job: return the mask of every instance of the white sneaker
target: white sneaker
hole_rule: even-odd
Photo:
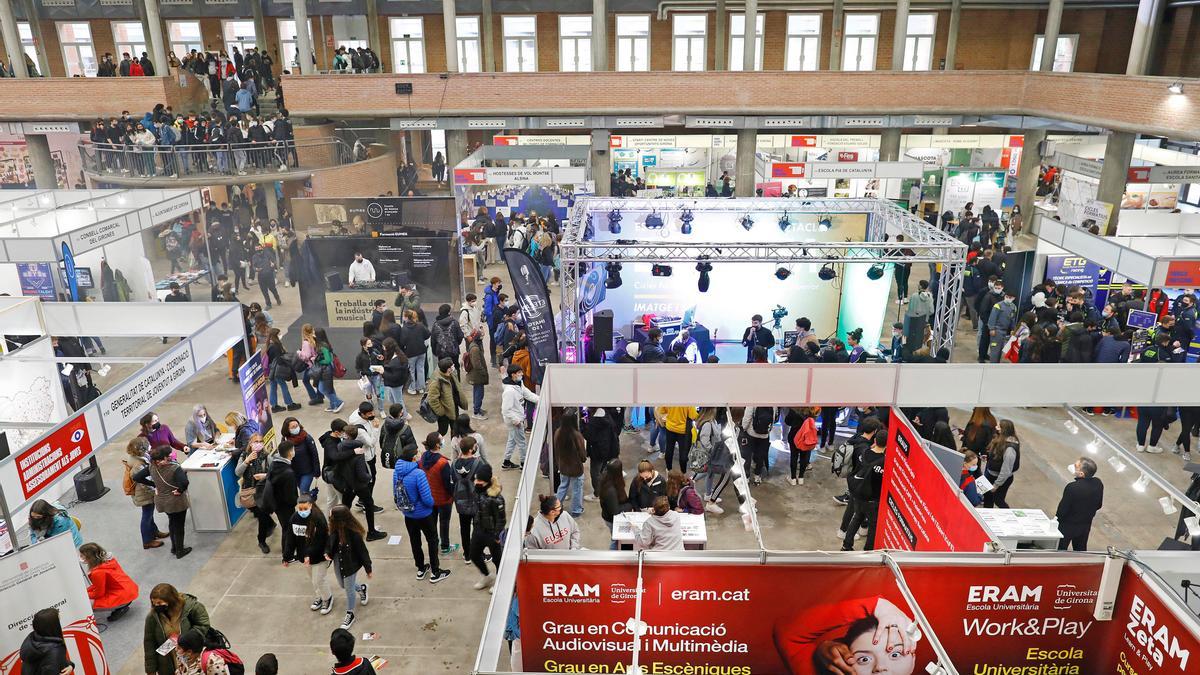
[[[841,539],[845,539],[845,534],[844,530],[839,529],[837,532],[837,538]]]
[[[584,501],[591,502],[595,502],[599,501],[597,497],[593,495],[585,495],[584,497]]]
[[[1140,444],[1135,446],[1136,451],[1139,452],[1146,452],[1146,446]]]
[[[713,502],[709,502],[705,505],[704,510],[710,513],[717,514],[721,514],[725,510]]]
[[[1187,451],[1185,451],[1181,453],[1181,457],[1184,462],[1191,462],[1192,456],[1191,458],[1191,453]]]
[[[496,579],[495,574],[488,574],[475,583],[473,587],[477,590],[482,590],[490,587],[494,584]]]
[[[789,478],[789,481],[790,485],[794,486],[798,485],[797,479],[795,478]]]
[[[1164,452],[1164,448],[1157,446],[1147,446],[1146,452],[1150,454],[1160,454]]]
[[[755,485],[759,485],[763,482],[761,476],[755,475],[753,478],[753,482]]]
[[[806,480],[802,477],[801,477],[797,479],[797,484],[801,486],[804,485],[804,480]]]

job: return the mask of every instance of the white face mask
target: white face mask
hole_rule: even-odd
[[[290,427],[289,432],[291,435],[295,435],[299,433],[300,431],[300,427],[298,426],[294,426]]]

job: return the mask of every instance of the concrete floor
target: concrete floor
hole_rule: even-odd
[[[213,623],[232,639],[236,651],[251,664],[265,651],[278,654],[284,674],[321,674],[329,672],[328,635],[340,622],[344,602],[335,589],[335,611],[326,617],[308,611],[312,590],[303,566],[281,567],[276,536],[270,556],[256,549],[254,519],[247,517],[227,536],[187,534],[194,553],[177,561],[164,549],[142,551],[137,532],[138,513],[120,491],[120,458],[131,431],[100,452],[100,465],[112,491],[99,501],[72,507],[85,524],[84,537],[107,546],[141,585],[143,594],[128,617],[111,625],[103,636],[114,673],[143,673],[140,639],[148,592],[153,585],[166,580],[195,595],[209,608]],[[466,672],[473,663],[489,595],[472,589],[478,571],[457,558],[448,565],[454,575],[437,586],[412,578],[413,565],[401,514],[391,507],[390,478],[385,472],[376,486],[376,500],[386,506],[379,527],[406,539],[397,547],[384,540],[370,545],[376,573],[371,583],[371,604],[358,610],[353,633],[378,632],[378,640],[359,644],[360,654],[377,654],[389,659],[388,673]],[[786,458],[781,453],[764,485],[755,489],[765,546],[777,550],[836,550],[841,543],[835,537],[842,508],[831,499],[843,486],[824,459],[815,459],[805,486],[788,486]],[[1054,409],[995,410],[996,416],[1012,418],[1023,440],[1024,462],[1009,497],[1012,505],[1053,511],[1068,477],[1065,466],[1081,454],[1090,434],[1071,435],[1063,426],[1064,412]],[[1176,516],[1164,516],[1155,500],[1162,495],[1153,488],[1144,495],[1130,489],[1130,470],[1116,477],[1101,450],[1099,475],[1108,484],[1107,507],[1098,517],[1090,546],[1098,551],[1106,546],[1152,548],[1173,531]],[[205,402],[214,418],[242,408],[238,387],[228,380],[224,361],[209,366],[156,411],[180,436],[193,403]],[[710,549],[741,549],[757,547],[753,535],[743,530],[732,487],[725,492],[727,513],[707,516]],[[484,402],[493,419],[475,425],[485,438],[489,455],[497,464],[505,436],[499,421],[499,387],[495,372]],[[581,522],[585,548],[607,548],[608,534],[596,503],[589,503]],[[1167,454],[1143,457],[1179,487],[1188,484],[1178,456]],[[628,469],[646,454],[645,430],[622,434],[622,456]],[[284,304],[271,310],[276,326],[286,327],[299,315],[296,289],[282,287]],[[1118,441],[1134,444],[1131,420],[1096,417],[1096,421]],[[310,432],[323,433],[333,416],[306,406],[299,416]],[[132,344],[111,343],[125,353],[154,354],[164,347],[155,340]],[[344,416],[360,398],[352,380],[338,383],[339,394],[348,401]],[[955,360],[969,361],[969,326],[963,322]],[[497,472],[507,495],[515,492],[518,472]],[[953,423],[962,425],[970,411],[953,410]],[[418,438],[430,427],[417,419]],[[538,492],[550,492],[548,481],[541,480]],[[498,265],[486,272],[506,276]],[[247,301],[258,293],[251,288]]]

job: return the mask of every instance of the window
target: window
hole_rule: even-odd
[[[389,23],[392,40],[393,72],[398,73],[422,73],[426,72],[423,26],[423,17],[405,17],[403,18],[391,18]]]
[[[592,16],[559,16],[560,52],[560,70],[564,72],[586,72],[592,70],[591,53]]]
[[[203,52],[204,48],[199,21],[169,21],[167,25],[168,29],[168,37],[171,51],[181,60],[193,50]]]
[[[875,65],[879,23],[879,14],[847,14],[845,20],[845,33],[842,70],[847,71],[867,71],[875,69]]]
[[[673,19],[673,71],[703,71],[706,66],[706,24],[707,16],[700,14],[674,14]]]
[[[903,69],[907,71],[927,71],[932,69],[932,55],[935,36],[936,14],[910,14],[908,18],[906,42],[904,54]]]
[[[278,24],[280,57],[284,68],[294,71],[298,64],[298,47],[296,23],[293,19],[279,19]],[[309,25],[309,32],[310,44],[314,44],[311,39],[311,25]]]
[[[345,14],[347,15],[335,15],[331,16],[334,38],[337,46],[343,46],[348,49],[369,48],[368,38],[367,17],[363,15]]]
[[[38,55],[30,24],[27,22],[18,22],[18,31],[23,50],[35,64],[39,63]],[[48,75],[47,72],[42,75]]]
[[[96,75],[98,65],[90,31],[90,25],[86,22],[64,22],[56,24],[62,51],[65,69],[67,77],[84,76],[91,77]]]
[[[506,72],[537,72],[536,17],[532,16],[503,16],[502,21],[502,27],[504,50],[504,68]]]
[[[732,13],[730,19],[730,45],[729,58],[730,70],[738,71],[743,69],[745,22],[745,15],[740,13]],[[758,12],[756,16],[755,45],[755,59],[754,70],[762,70],[763,47],[764,13]]]
[[[225,20],[223,24],[223,36],[227,55],[232,59],[235,46],[243,54],[249,49],[255,47],[257,43],[254,24],[253,20]]]
[[[1057,72],[1072,72],[1079,35],[1061,35],[1058,37],[1052,71]],[[1030,69],[1034,71],[1040,70],[1041,56],[1044,43],[1044,35],[1036,35],[1035,40]]]
[[[617,59],[616,70],[621,71],[649,71],[649,49],[650,17],[646,15],[617,15],[616,20],[617,44]]]
[[[119,62],[125,52],[133,58],[140,58],[143,52],[149,52],[144,34],[144,28],[142,22],[116,22],[111,23],[115,48],[114,61]]]
[[[785,70],[792,71],[814,71],[819,69],[820,59],[819,55],[821,22],[821,14],[789,14],[787,18],[787,33],[785,51]]]
[[[481,43],[480,18],[476,16],[456,17],[456,27],[458,62],[458,72],[481,72]]]

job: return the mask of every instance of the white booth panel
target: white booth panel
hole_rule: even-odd
[[[5,239],[3,243],[7,252],[7,259],[12,262],[34,262],[55,261],[59,259],[59,253],[55,251],[51,240],[45,239]]]
[[[898,371],[896,367],[882,364],[862,364],[856,367],[850,368],[834,366],[813,366],[812,370],[809,402],[815,405],[844,405],[889,402],[894,399]]]
[[[1146,283],[1154,276],[1156,258],[1130,250],[1123,250],[1121,256],[1120,264],[1117,269],[1123,275],[1129,278]]]
[[[709,406],[804,403],[810,400],[806,369],[773,364],[735,365],[710,365],[691,367],[675,364],[670,364],[650,369],[639,369],[637,379],[638,402],[651,405],[690,405]],[[739,374],[735,375],[730,369],[736,367]]]
[[[1040,224],[1039,238],[1056,245],[1061,245],[1067,226],[1061,222],[1040,214],[1037,218]]]
[[[240,305],[235,303],[223,305],[230,310],[192,336],[191,341],[196,364],[201,367],[221,357],[225,351],[244,338],[244,327],[241,317]]]
[[[555,404],[571,405],[626,406],[636,402],[636,373],[639,366],[613,364],[584,371],[577,367],[562,365],[549,365],[547,371],[553,371],[553,400]]]
[[[1193,234],[1200,233],[1200,214],[1192,213],[1170,213],[1166,211],[1156,210],[1127,209],[1120,211],[1117,234],[1121,236],[1131,236]]]
[[[1196,388],[1197,380],[1196,365],[1186,364],[1182,366],[1162,369],[1158,383],[1158,401],[1165,405],[1195,405],[1197,397]]]
[[[199,330],[226,309],[228,305],[209,303],[124,303],[119,312],[114,312],[111,303],[48,303],[42,306],[46,329],[52,335],[149,336],[186,336]],[[138,321],[129,321],[132,316],[138,317]]]
[[[928,406],[940,407],[960,402],[973,402],[977,399],[981,390],[985,369],[983,365],[955,364],[951,369],[945,364],[907,364],[901,369],[896,391],[896,400],[905,407]]]
[[[1088,364],[1084,367],[1074,364],[1040,364],[1036,366],[1009,365],[989,368],[984,378],[979,398],[979,405],[1000,406],[1045,406],[1067,404],[1109,405],[1119,406],[1131,401],[1154,400],[1157,378],[1156,370],[1137,368],[1137,364]]]
[[[1062,244],[1064,248],[1105,267],[1116,269],[1119,261],[1121,248],[1118,244],[1093,235],[1085,231],[1072,228],[1064,231]]]
[[[38,311],[38,301],[31,298],[21,298],[19,288],[14,297],[0,299],[5,302],[0,303],[0,330],[7,334],[16,335],[42,335],[43,331]],[[7,269],[15,270],[15,266],[0,266],[0,274]]]
[[[0,264],[0,293],[8,294],[9,296],[20,297],[22,293],[21,281],[15,264]],[[5,324],[4,331],[16,333]]]

